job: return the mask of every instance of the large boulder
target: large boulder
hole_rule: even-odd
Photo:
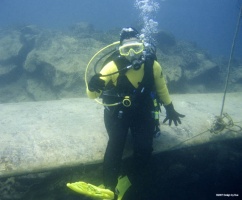
[[[209,59],[202,53],[197,52],[193,54],[195,61],[191,63],[185,63],[188,64],[184,66],[184,76],[187,81],[205,81],[211,78],[217,78],[219,74],[219,69],[218,65]]]
[[[30,51],[34,48],[35,44],[36,38],[40,32],[38,28],[34,26],[26,26],[22,28],[15,30],[9,30],[1,31],[0,34],[0,56],[1,54],[0,61],[0,79],[1,83],[9,84],[13,82],[15,82],[20,78],[21,78],[23,70],[22,71],[24,60],[25,62],[26,57]]]
[[[207,53],[200,49],[194,44],[182,41],[180,41],[179,43],[178,41],[176,52],[173,52],[181,57],[182,57],[182,62],[179,64],[182,66],[183,72],[183,79],[189,82],[195,81],[207,81],[208,79],[208,75],[210,76],[212,71],[213,78],[217,78],[218,76],[218,70],[219,72],[218,66]]]
[[[48,37],[43,35],[37,42],[39,45],[31,51],[28,55],[24,65],[24,68],[27,73],[33,76],[36,76],[40,79],[45,82],[54,90],[62,90],[69,89],[76,85],[80,84],[84,86],[84,75],[87,64],[93,54],[105,44],[91,38],[79,38],[58,33]]]
[[[169,47],[169,54],[163,50],[158,49],[157,54],[158,60],[163,67],[165,76],[166,76],[167,82],[172,92],[187,92],[192,88],[196,87],[197,92],[206,92],[212,84],[219,80],[219,69],[218,64],[213,61],[206,53],[200,50],[193,44],[186,42],[182,41],[178,41]]]
[[[15,75],[18,70],[18,63],[16,62],[20,51],[23,46],[23,45],[20,41],[19,36],[20,38],[20,32],[18,31],[9,31],[11,30],[3,31],[4,30],[0,31],[0,79],[1,83],[7,82],[11,81],[12,77],[15,76]]]

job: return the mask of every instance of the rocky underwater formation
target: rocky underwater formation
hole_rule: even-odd
[[[27,26],[13,29],[0,29],[0,103],[31,101],[49,100],[74,97],[80,97],[85,96],[85,83],[84,76],[87,64],[93,55],[99,50],[105,46],[119,39],[119,30],[112,30],[105,32],[96,31],[90,24],[80,23],[71,27],[69,31],[63,32],[54,30],[44,29],[34,26]],[[169,89],[171,93],[194,93],[217,92],[223,92],[227,69],[227,60],[211,58],[205,51],[200,49],[194,44],[183,41],[179,41],[172,35],[164,31],[160,31],[156,36],[158,60],[163,67]],[[241,91],[242,79],[242,63],[238,61],[233,61],[232,69],[229,84],[229,91]]]

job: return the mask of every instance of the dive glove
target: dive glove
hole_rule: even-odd
[[[99,93],[100,91],[104,89],[105,85],[105,81],[101,79],[100,78],[101,74],[95,74],[91,79],[88,84],[88,88],[91,92],[95,92],[94,91]]]
[[[169,121],[169,127],[172,123],[172,120],[177,127],[178,123],[181,124],[180,116],[182,118],[186,116],[181,114],[180,114],[177,112],[176,112],[172,103],[169,104],[165,106],[164,106],[166,110],[166,117],[163,121],[164,124],[168,119]]]

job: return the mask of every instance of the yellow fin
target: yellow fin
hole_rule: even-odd
[[[116,185],[116,189],[118,192],[118,200],[121,200],[123,197],[125,193],[131,185],[131,183],[128,178],[127,176],[122,176],[124,177],[119,177],[117,187]]]
[[[77,182],[73,183],[67,183],[67,187],[78,193],[82,194],[86,196],[94,198],[107,199],[114,199],[114,193],[110,190],[101,188],[88,183],[82,182]]]

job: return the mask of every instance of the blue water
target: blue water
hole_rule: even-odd
[[[59,29],[66,29],[75,23],[83,21],[93,24],[96,29],[104,30],[133,25],[140,21],[140,11],[134,7],[135,0],[47,0],[0,0],[0,28],[33,24],[38,26]],[[177,38],[196,43],[200,47],[212,54],[212,55],[229,57],[229,55],[242,1],[240,0],[156,0],[160,5],[160,9],[153,17],[159,23],[158,28],[172,33]],[[236,43],[235,55],[242,57],[242,47],[238,44],[242,44],[242,25],[240,25],[240,29]]]

